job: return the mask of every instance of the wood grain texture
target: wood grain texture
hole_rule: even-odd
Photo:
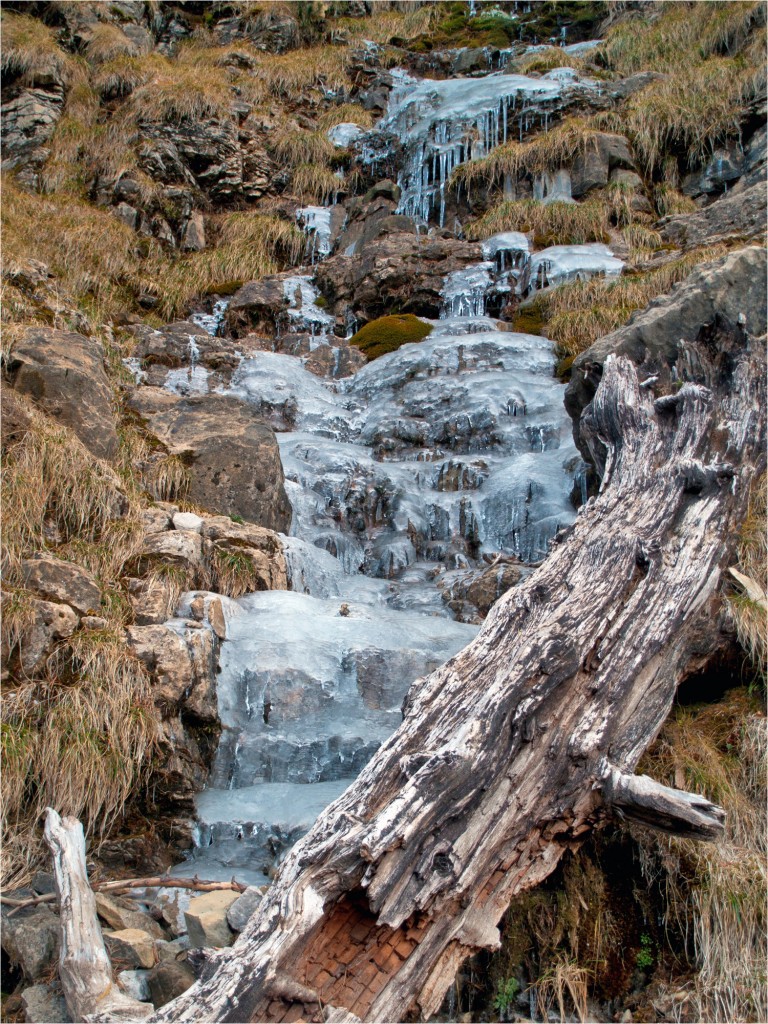
[[[682,349],[689,380],[670,396],[654,395],[652,387],[641,387],[634,364],[624,357],[608,357],[598,391],[582,418],[582,433],[601,454],[605,467],[600,495],[589,500],[539,569],[496,603],[477,639],[440,669],[411,686],[401,726],[290,854],[255,916],[232,948],[214,953],[194,988],[153,1015],[152,1021],[235,1021],[322,1020],[327,1005],[366,1021],[394,1021],[435,1013],[462,960],[476,950],[499,947],[498,923],[513,896],[547,878],[563,854],[613,814],[632,814],[652,825],[710,839],[722,828],[722,813],[708,802],[632,776],[637,761],[663,725],[680,681],[697,671],[724,641],[718,628],[720,579],[728,568],[752,477],[763,470],[765,446],[765,345],[730,327]]]

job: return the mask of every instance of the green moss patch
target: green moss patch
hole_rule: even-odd
[[[395,351],[407,343],[421,341],[431,333],[433,327],[412,314],[385,316],[372,321],[359,330],[351,339],[351,343],[360,349],[367,357],[371,361],[387,353]]]

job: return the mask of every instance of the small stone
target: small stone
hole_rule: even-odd
[[[620,1018],[621,1024],[630,1024],[634,1020],[633,1015],[630,1009],[626,1009]]]
[[[80,624],[82,629],[95,630],[105,629],[107,627],[108,623],[106,619],[98,616],[83,616]]]
[[[65,1001],[62,995],[53,990],[52,986],[39,984],[30,987],[23,991],[21,996],[24,1012],[24,1020],[29,1024],[70,1024],[72,1019],[68,1012]]]
[[[226,639],[227,631],[226,624],[226,620],[222,603],[219,598],[214,598],[209,601],[207,612],[208,621],[213,631],[219,639]]]
[[[55,881],[53,874],[48,872],[38,872],[32,877],[31,886],[34,891],[40,895],[48,895],[56,892]]]
[[[196,948],[205,947],[221,947],[231,945],[234,937],[227,921],[227,912],[231,904],[238,899],[239,894],[231,890],[216,890],[190,900],[189,910],[184,913],[191,946]]]
[[[149,973],[148,982],[154,1007],[158,1009],[187,990],[196,980],[195,975],[191,968],[184,963],[173,960],[167,960],[160,963]]]
[[[104,934],[105,944],[113,963],[130,968],[150,968],[154,966],[155,960],[154,944],[152,936],[148,932],[134,928],[128,928]]]
[[[161,939],[166,936],[160,925],[147,914],[135,908],[122,905],[120,901],[98,891],[95,895],[96,907],[98,915],[111,928],[121,930],[132,929],[146,932],[154,938]]]
[[[175,960],[189,948],[189,939],[187,935],[182,935],[172,941],[156,940],[155,945],[155,951],[159,962],[166,961]]]
[[[202,622],[205,617],[205,598],[201,595],[197,595],[190,601],[190,612],[193,619],[197,622]]]
[[[257,909],[263,897],[262,888],[255,886],[249,886],[231,905],[227,911],[227,920],[230,926],[234,931],[241,932]]]
[[[350,608],[348,603],[345,602],[340,605],[338,614],[343,617],[348,617],[350,614]]]
[[[182,240],[182,249],[189,251],[200,251],[206,248],[206,240],[203,214],[199,211],[193,211],[185,228]]]
[[[170,564],[175,564],[188,568],[198,568],[202,563],[202,547],[200,533],[186,530],[174,530],[168,532],[153,534],[145,537],[140,554],[140,571],[146,571],[153,563],[160,562]]]
[[[125,970],[118,973],[117,980],[119,987],[128,995],[134,999],[141,1002],[147,1002],[151,1000],[150,987],[148,981],[148,976],[150,972],[146,970]]]
[[[178,512],[172,516],[173,527],[177,530],[186,530],[199,533],[201,532],[203,521],[202,517],[190,512]]]

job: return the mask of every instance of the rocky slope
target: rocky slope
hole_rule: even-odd
[[[237,770],[276,782],[278,762],[290,781],[343,782],[376,747],[409,683],[460,647],[499,596],[545,555],[548,542],[600,473],[600,446],[579,424],[610,352],[628,353],[662,394],[696,369],[679,365],[678,340],[702,329],[764,333],[765,127],[762,5],[570,4],[162,3],[3,4],[3,659],[6,885],[47,893],[38,819],[46,804],[82,818],[92,840],[96,877],[164,871],[194,844],[196,794]],[[450,615],[438,654],[418,645],[392,656],[380,638],[356,657],[353,712],[377,724],[369,736],[320,735],[321,712],[303,663],[275,665],[260,713],[282,723],[305,701],[314,746],[297,732],[278,753],[251,735],[239,756],[234,730],[252,727],[221,708],[233,671],[227,638],[263,635],[237,621],[240,607],[276,607],[261,645],[326,599],[322,632],[346,617],[349,568],[365,577],[352,599],[409,614]],[[25,1020],[65,1019],[45,981],[56,947],[56,914],[45,905],[21,910],[3,930],[8,984],[23,990]],[[169,953],[196,925],[163,918],[152,953],[110,950],[141,998],[162,1005],[194,976]],[[406,314],[436,322],[426,341],[368,364],[355,332],[383,317]],[[497,1015],[519,1011],[510,978],[531,997],[536,970],[513,951],[507,968],[493,967]],[[577,443],[591,466],[581,474],[556,401],[548,337],[554,344]],[[599,1014],[629,989],[598,973],[591,990]],[[108,928],[153,931],[149,921],[126,923],[127,904]],[[627,943],[629,961],[642,949],[637,935]],[[319,776],[305,774],[309,747]],[[323,678],[324,702],[338,699]]]

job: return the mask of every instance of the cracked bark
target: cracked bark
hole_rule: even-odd
[[[432,675],[413,684],[404,706],[404,721],[346,792],[324,812],[308,835],[293,849],[256,915],[233,947],[213,954],[199,982],[152,1016],[152,1021],[400,1020],[435,1013],[461,961],[478,949],[499,946],[498,923],[513,896],[547,878],[567,848],[576,848],[590,829],[621,813],[681,834],[713,839],[722,828],[722,812],[707,801],[632,774],[670,710],[677,686],[723,643],[717,627],[720,581],[729,564],[752,477],[763,469],[765,444],[764,346],[735,329],[718,341],[690,345],[697,378],[661,400],[639,382],[632,362],[609,356],[598,392],[582,418],[582,431],[606,458],[602,486],[536,573],[497,603],[475,641]]]

